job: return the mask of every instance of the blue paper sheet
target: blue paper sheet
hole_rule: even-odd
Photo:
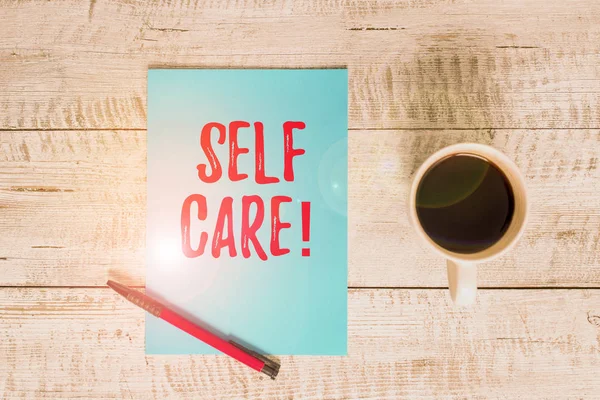
[[[347,348],[347,70],[256,70],[152,69],[148,71],[147,204],[146,292],[220,334],[266,354],[295,355],[346,355]],[[146,319],[146,354],[216,354],[215,350],[148,313]],[[248,256],[242,252],[243,198],[254,195],[261,197],[264,215],[254,241],[246,238]],[[291,223],[277,232],[279,248],[290,250],[288,254],[274,255],[282,250],[272,249],[274,200],[286,195],[291,201],[280,202],[277,223]],[[309,238],[303,237],[302,203],[310,203]],[[262,126],[265,153],[257,160],[257,123]],[[257,220],[258,204],[253,202],[247,211],[246,229]],[[250,149],[237,155],[237,171],[232,171],[230,156],[233,147]],[[202,132],[210,122],[212,127],[207,135],[213,154],[201,145]],[[261,176],[277,178],[277,183],[257,183],[257,162],[261,165]],[[220,178],[210,184],[199,177],[203,170],[206,180],[213,180],[219,175],[213,167],[216,158],[220,167]],[[286,159],[290,159],[295,180],[286,180]],[[231,198],[231,214],[225,204],[222,218],[218,218],[224,198]],[[218,220],[222,221],[221,240],[213,241]],[[286,154],[285,123],[293,141]],[[231,129],[238,120],[237,141],[230,142]],[[226,129],[223,144],[219,143],[219,123]],[[199,256],[201,235],[206,235],[205,251]],[[290,149],[303,149],[306,153],[290,157]],[[262,248],[267,259],[263,261],[258,255],[256,243]],[[309,249],[310,256],[303,256],[303,249]],[[221,253],[215,258],[215,246]],[[243,173],[249,177],[238,180]],[[233,230],[229,233],[229,219]]]

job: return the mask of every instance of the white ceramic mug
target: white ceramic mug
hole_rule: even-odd
[[[468,305],[475,301],[477,288],[476,271],[476,264],[492,260],[510,249],[520,237],[525,227],[528,214],[528,208],[527,193],[524,179],[516,165],[509,158],[499,151],[486,145],[470,143],[463,143],[449,146],[438,151],[429,157],[416,172],[410,189],[409,200],[409,217],[417,233],[428,245],[432,249],[447,260],[448,279],[451,298],[458,305]],[[509,226],[502,238],[490,247],[476,253],[468,254],[457,253],[448,250],[435,243],[425,232],[417,216],[416,199],[418,186],[426,172],[439,161],[448,157],[459,154],[480,156],[492,163],[503,172],[512,188],[514,199],[514,212]]]

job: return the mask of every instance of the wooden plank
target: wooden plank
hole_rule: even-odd
[[[492,145],[508,154],[522,169],[530,191],[532,208],[530,221],[524,237],[513,251],[495,261],[483,265],[479,272],[480,285],[493,287],[552,286],[600,287],[600,197],[600,130],[473,130],[451,131],[379,131],[351,131],[349,137],[349,287],[438,287],[447,285],[444,262],[420,244],[408,223],[405,207],[410,177],[426,156],[447,145],[462,142],[477,142]],[[111,275],[133,285],[144,285],[145,209],[146,194],[145,131],[0,132],[0,239],[0,285],[82,286],[103,285]]]
[[[345,398],[527,398],[564,399],[595,398],[600,390],[597,372],[600,365],[600,290],[485,290],[480,292],[477,304],[471,309],[454,309],[445,290],[349,290],[349,355],[345,357],[300,357],[280,356],[282,367],[278,380],[272,381],[222,356],[144,356],[144,313],[108,289],[30,289],[0,288],[0,392],[7,398],[142,398],[146,399],[185,398]]]
[[[0,17],[0,129],[33,129],[146,128],[146,75],[148,67],[217,67],[240,68],[275,67],[349,67],[349,127],[354,128],[600,128],[600,4],[593,0],[574,2],[560,0],[458,1],[445,0],[407,1],[274,1],[260,4],[252,1],[215,2],[211,1],[135,2],[118,0],[82,2],[72,0],[57,2],[3,2]]]

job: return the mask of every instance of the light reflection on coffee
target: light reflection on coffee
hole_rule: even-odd
[[[437,244],[447,250],[458,253],[467,254],[477,253],[490,247],[500,240],[507,230],[511,222],[515,206],[513,190],[504,173],[489,161],[482,157],[469,154],[457,154],[445,158],[430,167],[421,180],[416,192],[416,210],[419,221],[426,234]]]

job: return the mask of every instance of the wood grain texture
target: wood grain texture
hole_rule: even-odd
[[[489,144],[507,153],[523,171],[531,194],[532,213],[524,238],[511,253],[479,268],[480,287],[600,287],[600,271],[600,3],[594,0],[314,0],[230,0],[166,0],[0,1],[0,286],[66,286],[62,288],[0,287],[0,399],[43,398],[226,399],[233,398],[391,399],[406,398],[532,398],[561,399],[600,398],[600,289],[538,290],[481,289],[473,309],[454,309],[446,289],[349,289],[349,357],[280,357],[284,368],[275,383],[221,356],[144,356],[144,314],[105,288],[67,288],[73,286],[101,286],[109,277],[133,285],[144,285],[146,76],[149,67],[244,68],[304,68],[349,67],[349,285],[355,287],[445,287],[445,264],[418,242],[405,216],[406,196],[411,176],[426,156],[446,145],[468,141]]]
[[[573,2],[560,0],[458,1],[445,0],[405,1],[249,1],[171,1],[151,2],[118,0],[82,2],[72,0],[56,2],[38,1],[3,2],[0,17],[0,129],[105,129],[146,127],[146,76],[148,67],[223,67],[230,68],[349,67],[349,126],[354,129],[405,128],[600,128],[600,3],[594,0]]]
[[[524,237],[514,250],[496,261],[481,266],[479,273],[480,285],[493,287],[554,286],[600,287],[600,197],[600,130],[509,130],[385,131],[351,131],[349,137],[349,286],[354,287],[383,287],[446,286],[445,263],[420,243],[407,219],[406,203],[411,176],[423,160],[437,149],[458,142],[475,142],[493,145],[515,160],[526,178],[532,206],[529,224]],[[0,249],[0,284],[45,286],[64,285],[104,285],[109,276],[137,286],[144,283],[145,213],[146,192],[145,187],[146,166],[145,131],[69,131],[47,132],[0,132]]]
[[[283,366],[277,381],[272,381],[222,356],[144,356],[144,313],[108,289],[32,289],[0,288],[0,392],[6,398],[112,398],[127,399],[204,398],[209,399],[232,398],[387,399],[410,398],[543,398],[547,399],[598,398],[600,387],[597,372],[600,367],[600,290],[483,290],[474,309],[461,310],[453,308],[446,290],[349,290],[349,355],[345,357],[279,357]]]

